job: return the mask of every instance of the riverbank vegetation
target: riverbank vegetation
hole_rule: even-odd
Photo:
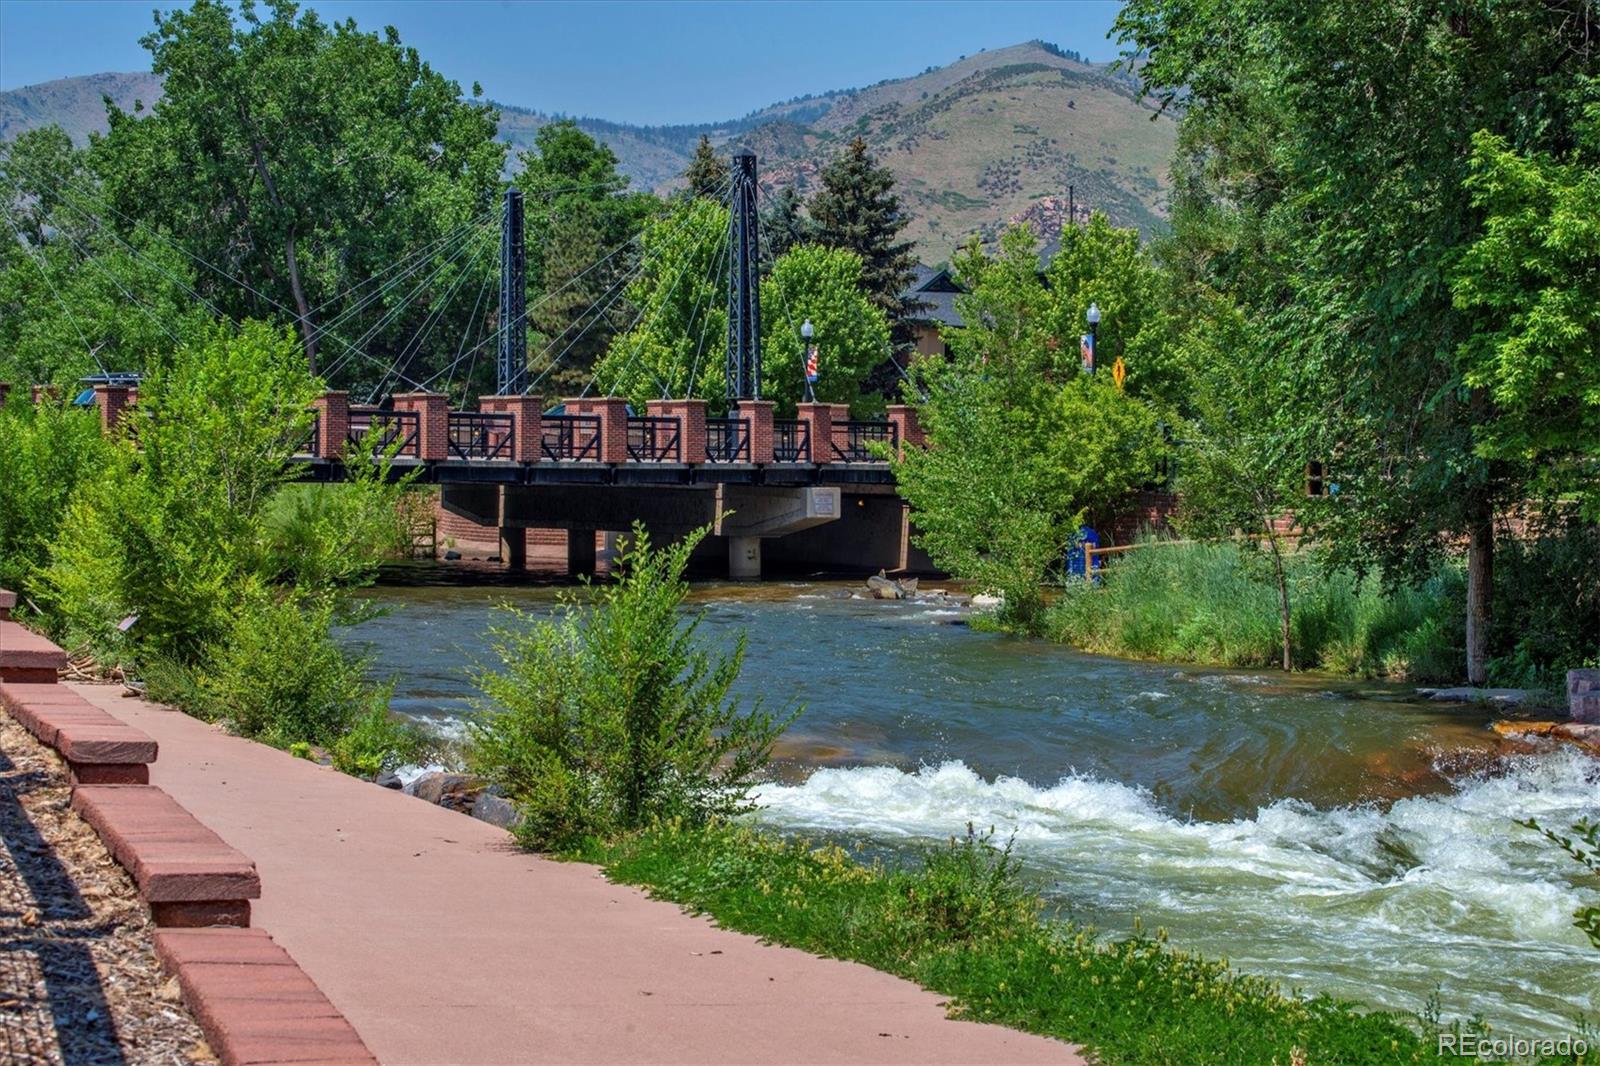
[[[683,577],[690,553],[709,531],[702,529],[666,548],[654,548],[644,527],[635,525],[616,558],[617,579],[586,597],[568,593],[556,619],[538,620],[508,608],[508,621],[490,636],[498,664],[477,676],[485,705],[469,727],[467,766],[500,788],[519,807],[518,838],[530,848],[570,848],[673,817],[697,824],[750,810],[748,789],[768,762],[774,742],[798,711],[770,712],[759,699],[747,709],[729,693],[742,668],[745,648],[742,637],[726,654],[705,648],[697,635],[700,615],[681,616],[688,586]]]
[[[1387,1064],[1436,1060],[1439,1032],[1477,1031],[1467,1024],[1362,1011],[1354,1005],[1286,992],[1275,983],[1171,947],[1161,931],[1108,938],[1056,918],[1023,880],[1009,849],[978,833],[925,849],[919,862],[902,865],[858,862],[839,844],[778,837],[743,825],[715,822],[701,827],[671,820],[584,850],[579,857],[601,864],[614,881],[645,886],[654,894],[715,918],[723,926],[828,956],[857,961],[907,978],[950,998],[956,1016],[1004,1025],[1081,1044],[1106,1064],[1294,1063]]]
[[[1099,585],[1070,581],[1045,612],[1041,624],[1046,636],[1092,652],[1138,658],[1248,668],[1283,665],[1279,593],[1270,556],[1232,543],[1181,543],[1150,541],[1147,546],[1125,554],[1099,575]],[[1459,676],[1461,653],[1459,637],[1465,583],[1459,570],[1447,567],[1420,584],[1387,590],[1378,574],[1328,569],[1310,555],[1289,555],[1283,561],[1286,595],[1293,608],[1289,623],[1290,668],[1419,681],[1449,680]]]
[[[908,455],[896,470],[933,561],[1006,594],[1000,622],[1023,633],[1045,631],[1036,583],[1059,580],[1079,522],[1107,529],[1139,486],[1175,491],[1179,533],[1261,547],[1268,565],[1250,570],[1276,593],[1280,666],[1333,661],[1307,626],[1323,607],[1296,607],[1295,596],[1332,596],[1291,577],[1287,534],[1320,565],[1327,584],[1375,571],[1397,605],[1424,595],[1447,569],[1463,575],[1449,642],[1461,650],[1454,676],[1476,684],[1520,678],[1540,683],[1600,657],[1591,591],[1557,596],[1563,639],[1504,582],[1538,583],[1521,559],[1591,552],[1600,503],[1600,242],[1593,239],[1600,140],[1600,45],[1591,18],[1532,1],[1444,12],[1431,2],[1336,6],[1307,19],[1305,4],[1131,0],[1115,22],[1145,90],[1180,118],[1170,234],[1143,246],[1099,221],[1067,227],[1051,262],[1037,258],[1040,235],[1021,228],[954,261],[963,327],[943,331],[950,353],[913,368],[910,396],[928,430],[929,453]],[[1144,461],[1142,441],[1100,429],[1095,446],[1053,453],[1047,505],[1028,470],[975,482],[924,476],[958,450],[974,473],[1019,468],[1014,442],[1050,440],[1121,407],[1143,409],[1123,424],[1161,424],[1161,464]],[[1097,309],[1097,383],[1120,364],[1125,380],[1088,391],[1070,381],[1090,307]],[[1125,644],[1142,654],[1257,658],[1167,636],[1131,635]],[[1146,571],[1138,570],[1097,594],[1115,631]],[[1211,622],[1222,630],[1253,630],[1259,596],[1239,596],[1240,617],[1219,600]],[[1095,627],[1056,620],[1055,633],[1077,638]],[[1181,600],[1189,597],[1181,580],[1155,583]],[[1092,411],[1067,407],[1084,393],[1096,397]],[[947,531],[960,524],[976,531],[954,544]],[[952,391],[939,382],[956,375],[974,383]]]
[[[39,613],[29,619],[107,671],[147,682],[151,696],[283,748],[302,743],[327,748],[340,768],[390,767],[420,750],[421,735],[388,719],[386,689],[372,683],[366,663],[336,641],[337,628],[361,615],[348,591],[369,581],[401,536],[396,504],[407,483],[388,478],[384,455],[368,455],[350,481],[335,487],[293,486],[290,457],[311,429],[309,402],[317,387],[292,336],[261,323],[214,328],[163,358],[141,381],[139,401],[112,435],[103,435],[96,411],[18,397],[0,412],[0,451],[6,460],[6,518],[0,529],[0,568]]]

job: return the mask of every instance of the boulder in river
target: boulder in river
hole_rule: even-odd
[[[484,789],[485,783],[482,779],[464,774],[434,771],[423,774],[404,788],[404,792],[430,803],[463,812],[469,812]]]
[[[513,829],[520,819],[514,804],[503,796],[490,793],[486,791],[477,798],[470,811],[473,817],[508,830]]]
[[[903,598],[904,594],[898,582],[886,577],[882,570],[876,575],[869,577],[866,582],[867,589],[877,599],[897,600]]]
[[[1569,711],[1575,722],[1596,725],[1600,725],[1600,669],[1575,669],[1567,672],[1567,690]]]

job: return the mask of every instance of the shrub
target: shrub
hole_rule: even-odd
[[[49,545],[55,539],[77,487],[98,475],[111,458],[112,446],[101,434],[96,413],[49,402],[32,403],[22,394],[0,404],[0,532],[0,586],[15,591],[32,591],[38,573],[48,561]]]
[[[335,610],[334,597],[263,589],[248,597],[227,636],[215,644],[202,672],[203,711],[205,716],[224,721],[239,734],[284,747],[300,740],[328,748],[346,733],[375,697],[366,677],[366,663],[338,645],[332,635]]]
[[[701,616],[679,614],[688,589],[682,576],[690,553],[707,532],[701,529],[668,549],[654,549],[643,527],[636,525],[617,559],[618,581],[594,592],[591,604],[569,595],[555,619],[539,621],[510,610],[511,624],[492,630],[492,645],[501,668],[479,672],[483,708],[471,725],[466,759],[471,769],[501,786],[524,814],[518,836],[529,847],[565,849],[664,817],[682,817],[695,822],[748,809],[748,788],[753,776],[767,764],[773,743],[793,715],[778,718],[758,701],[746,711],[728,694],[743,665],[744,638],[726,655],[707,650],[696,635]]]
[[[390,688],[386,686],[371,693],[367,707],[332,744],[330,751],[333,766],[340,771],[354,776],[371,779],[401,766],[428,762],[434,746],[432,736],[419,725],[404,719],[389,710]]]
[[[1134,657],[1241,667],[1265,667],[1280,662],[1278,607],[1274,588],[1251,573],[1261,560],[1231,543],[1165,544],[1127,553],[1105,570],[1098,586],[1071,582],[1047,613],[1046,629],[1053,638],[1090,651]],[[1328,571],[1308,552],[1288,556],[1287,578],[1291,587],[1293,664],[1299,668],[1329,670],[1353,675],[1401,677],[1414,680],[1455,678],[1464,658],[1455,640],[1463,607],[1463,582],[1458,569],[1444,568],[1417,587],[1386,588],[1375,572],[1359,576],[1347,570]]]

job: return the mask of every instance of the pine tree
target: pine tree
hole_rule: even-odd
[[[720,202],[729,179],[729,163],[717,155],[706,135],[702,135],[684,175],[689,195]]]
[[[896,349],[908,348],[913,341],[908,316],[925,307],[920,301],[908,300],[904,295],[915,276],[916,259],[913,242],[898,239],[906,223],[899,197],[894,191],[894,175],[871,156],[863,139],[857,136],[846,151],[821,171],[821,187],[809,204],[816,242],[856,253],[863,260],[862,283],[872,302],[883,310],[892,323]]]
[[[762,274],[770,273],[774,262],[795,247],[815,240],[813,224],[803,213],[804,204],[799,192],[792,186],[787,186],[774,196],[765,197],[766,203],[760,214],[759,227],[762,249]]]

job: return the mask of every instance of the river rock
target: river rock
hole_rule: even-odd
[[[975,608],[984,609],[1000,607],[1003,602],[1003,597],[983,593],[979,593],[972,596],[969,602]]]
[[[1600,724],[1600,669],[1576,669],[1568,671],[1566,680],[1569,710],[1574,722]]]
[[[1538,701],[1539,693],[1529,690],[1505,688],[1480,688],[1469,686],[1457,686],[1442,688],[1420,688],[1416,690],[1419,696],[1437,702],[1455,702],[1459,703],[1490,702],[1505,706],[1517,706]]]
[[[444,772],[429,772],[423,774],[404,788],[405,793],[433,804],[464,812],[470,811],[486,785],[482,779],[463,774]]]
[[[520,817],[513,803],[504,797],[486,792],[478,796],[469,813],[475,818],[508,830],[514,829]]]
[[[461,553],[452,549],[444,552],[443,557],[446,561],[459,561],[462,557]]]
[[[391,770],[385,770],[376,775],[374,782],[381,787],[402,791],[404,784],[398,774]]]
[[[899,584],[893,580],[886,577],[881,570],[877,575],[868,578],[865,584],[875,599],[884,599],[897,600],[902,598],[904,594]]]

